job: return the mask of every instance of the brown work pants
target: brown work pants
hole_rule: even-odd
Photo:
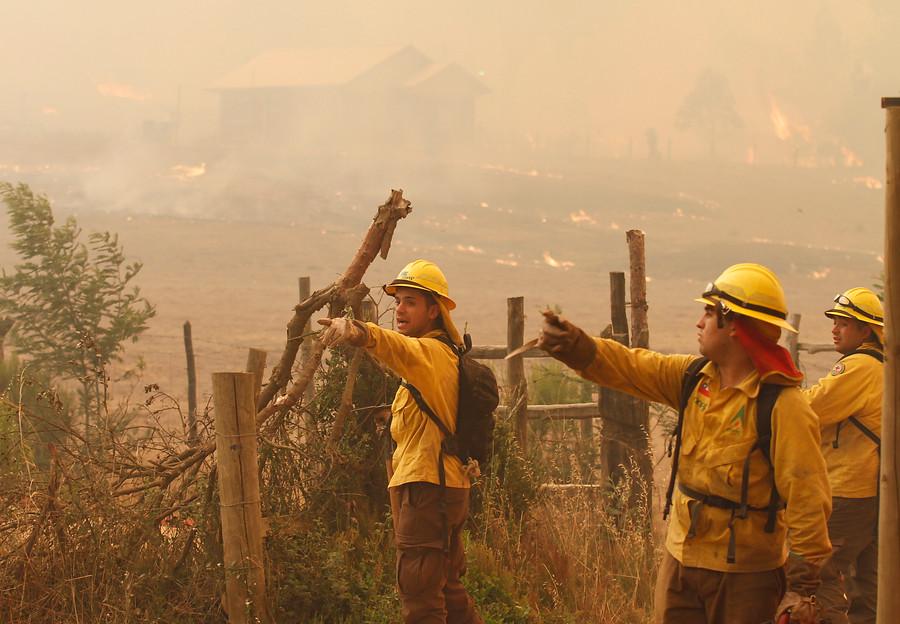
[[[816,595],[825,621],[831,624],[868,624],[876,622],[877,588],[877,501],[875,497],[858,499],[834,497],[831,516],[828,522],[829,535],[833,546],[833,555],[822,571],[822,584]],[[851,568],[855,569],[855,576],[851,579]]]
[[[782,568],[761,572],[721,572],[701,568],[685,567],[666,551],[659,569],[655,595],[655,624],[760,624],[772,620],[786,587],[785,573]]]
[[[462,529],[468,514],[469,489],[445,488],[447,520],[446,531],[440,510],[441,486],[428,483],[414,482],[389,489],[397,550],[397,581],[405,624],[484,624],[460,579],[465,571],[465,553],[461,538]],[[449,532],[449,549],[445,550],[445,540]]]

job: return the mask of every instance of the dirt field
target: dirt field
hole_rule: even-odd
[[[651,346],[664,351],[695,352],[695,323],[700,309],[693,299],[728,264],[747,260],[766,263],[782,277],[792,310],[803,314],[802,342],[829,342],[829,322],[821,314],[835,293],[852,285],[871,285],[881,273],[883,191],[867,188],[848,170],[772,169],[641,163],[609,163],[562,173],[467,164],[443,173],[415,172],[405,189],[414,212],[399,224],[388,261],[376,260],[365,280],[375,291],[413,257],[428,257],[443,266],[459,306],[454,320],[468,328],[477,343],[504,343],[507,296],[525,296],[528,334],[536,332],[540,308],[553,303],[585,328],[598,333],[608,322],[608,272],[627,271],[626,229],[637,228],[646,231]],[[267,349],[272,361],[283,348],[284,328],[298,295],[297,277],[310,275],[314,289],[332,281],[348,263],[378,206],[387,197],[390,185],[355,183],[356,190],[345,190],[340,179],[320,180],[313,194],[305,184],[289,204],[292,187],[281,188],[266,202],[241,213],[243,194],[222,196],[222,188],[200,178],[116,207],[71,201],[56,181],[40,177],[30,180],[36,190],[50,193],[60,218],[74,211],[83,229],[118,231],[128,257],[145,263],[138,284],[159,310],[146,336],[129,350],[129,361],[142,354],[148,366],[143,382],[156,383],[179,398],[186,392],[182,323],[192,321],[201,393],[208,392],[211,371],[241,369],[249,346]],[[4,220],[0,225],[0,265],[9,270],[14,261]],[[828,354],[802,358],[812,378],[824,372],[833,358]]]

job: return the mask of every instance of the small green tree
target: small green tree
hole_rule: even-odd
[[[0,276],[0,312],[14,321],[13,338],[19,352],[28,356],[33,365],[53,376],[76,380],[80,385],[79,396],[88,428],[92,412],[98,414],[105,404],[106,368],[111,362],[120,361],[123,344],[127,339],[135,343],[156,310],[131,283],[143,266],[138,261],[128,265],[117,236],[108,232],[90,233],[87,244],[80,241],[81,230],[72,216],[57,227],[48,198],[35,195],[27,185],[1,183],[0,196],[6,204],[10,228],[14,236],[12,246],[22,260],[11,275],[4,270]]]

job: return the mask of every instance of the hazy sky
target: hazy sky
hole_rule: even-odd
[[[770,113],[772,97],[791,122],[818,132],[822,126],[848,144],[881,123],[877,97],[900,92],[900,2],[885,0],[851,2],[800,0],[785,3],[773,0],[740,3],[691,0],[564,2],[458,0],[452,3],[393,0],[374,2],[271,0],[255,3],[233,0],[159,0],[143,3],[110,0],[5,2],[0,28],[0,69],[5,83],[0,98],[0,124],[46,123],[68,128],[119,119],[166,117],[175,106],[177,84],[188,90],[205,86],[239,64],[273,47],[363,46],[412,43],[438,62],[455,61],[480,74],[493,92],[480,102],[481,123],[499,130],[542,137],[590,134],[594,141],[620,147],[630,137],[640,142],[647,127],[660,128],[663,139],[671,135],[675,112],[699,73],[708,67],[727,75],[745,126],[736,142],[755,143],[757,133],[771,135]]]

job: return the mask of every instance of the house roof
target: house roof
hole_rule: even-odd
[[[236,68],[214,83],[211,88],[217,90],[260,88],[338,85],[348,83],[373,67],[407,50],[410,46],[390,46],[386,47],[355,48],[275,49],[264,52]]]
[[[476,76],[456,63],[431,64],[405,81],[405,86],[418,91],[429,92],[445,91],[449,89],[456,90],[468,90],[477,94],[486,94],[490,91]]]
[[[363,48],[275,49],[264,52],[236,68],[211,85],[211,89],[223,91],[262,88],[283,88],[316,86],[361,85],[373,81],[390,83],[421,91],[434,91],[443,83],[451,83],[479,94],[489,91],[473,74],[454,63],[436,64],[415,47],[407,45]]]

